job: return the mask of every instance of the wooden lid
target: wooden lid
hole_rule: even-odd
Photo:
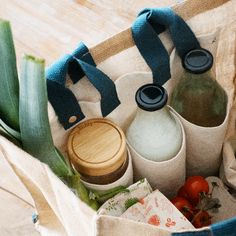
[[[110,121],[106,119],[100,118],[102,119],[91,119],[81,123],[73,129],[69,136],[68,143],[68,151],[71,163],[78,172],[91,176],[99,176],[109,174],[119,169],[126,159],[126,144],[125,137],[123,132],[120,128]]]

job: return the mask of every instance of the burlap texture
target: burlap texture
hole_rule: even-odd
[[[160,231],[157,227],[109,216],[100,216],[95,219],[96,214],[76,197],[51,171],[48,167],[24,152],[0,136],[0,158],[5,178],[0,183],[4,193],[0,193],[3,200],[3,194],[10,193],[19,207],[15,209],[16,219],[18,215],[31,218],[31,212],[39,213],[39,221],[35,224],[42,236],[55,235],[110,235],[170,235],[170,232]],[[144,83],[151,82],[152,78],[149,68],[130,39],[130,29],[118,35],[92,48],[91,52],[100,69],[116,82],[117,90],[122,104],[107,117],[118,123],[124,130],[135,113],[134,99],[128,100],[129,96],[133,96],[137,88]],[[188,0],[174,9],[185,18],[197,36],[208,35],[219,29],[220,34],[218,48],[216,56],[216,71],[217,79],[227,92],[229,99],[229,109],[234,96],[234,89],[233,78],[235,74],[235,35],[236,1],[211,0],[205,1]],[[69,86],[75,93],[87,118],[101,117],[100,104],[100,96],[84,77],[79,83]],[[69,130],[65,131],[59,123],[53,109],[49,103],[49,117],[54,141],[57,147],[66,153],[66,143]],[[0,219],[1,235],[17,235],[24,231],[26,235],[37,235],[30,220],[14,222],[14,232],[10,224],[6,226],[6,219]],[[172,52],[173,46],[167,32],[160,36],[170,54]],[[165,87],[171,91],[172,82],[168,82]],[[2,210],[6,201],[0,203]],[[199,14],[211,8],[212,10]],[[213,9],[216,5],[221,7]],[[227,168],[223,171],[228,172]]]
[[[115,35],[100,43],[95,46],[90,48],[90,52],[94,59],[97,65],[103,61],[135,45],[134,41],[131,34],[131,29],[127,29]],[[180,4],[172,7],[173,10],[184,19],[188,20],[199,14],[218,7],[230,0],[203,1],[205,0],[187,0]],[[212,28],[212,24],[211,26],[210,23],[206,24],[205,17],[203,24],[208,26],[208,27]],[[204,27],[201,23],[200,28]]]

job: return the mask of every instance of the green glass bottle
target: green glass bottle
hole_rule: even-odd
[[[213,57],[211,53],[204,49],[195,49],[187,53],[182,63],[185,70],[180,79],[180,81],[173,91],[170,102],[170,105],[183,117],[190,122],[199,126],[208,127],[214,127],[222,124],[225,118],[227,110],[227,96],[224,90],[214,78],[214,74],[212,70],[213,61]]]

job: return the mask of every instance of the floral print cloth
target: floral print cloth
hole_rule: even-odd
[[[146,179],[143,179],[128,187],[129,192],[126,192],[120,193],[115,196],[104,203],[100,208],[98,212],[98,214],[114,216],[119,216],[123,214],[129,207],[136,203],[140,201],[152,192],[152,188],[151,187]]]
[[[162,229],[173,231],[177,231],[189,229],[194,229],[194,227],[182,214],[159,190],[156,190],[143,199],[139,200],[139,202],[133,205],[126,210],[120,217],[129,219],[140,222],[147,223],[156,226]]]

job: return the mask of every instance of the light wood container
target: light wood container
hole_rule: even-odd
[[[77,171],[83,175],[88,176],[105,176],[113,173],[117,171],[126,164],[127,157],[127,153],[125,136],[122,130],[117,126],[109,120],[101,118],[99,119],[91,119],[83,122],[74,128],[69,136],[68,143],[68,151],[70,160],[73,166]]]

